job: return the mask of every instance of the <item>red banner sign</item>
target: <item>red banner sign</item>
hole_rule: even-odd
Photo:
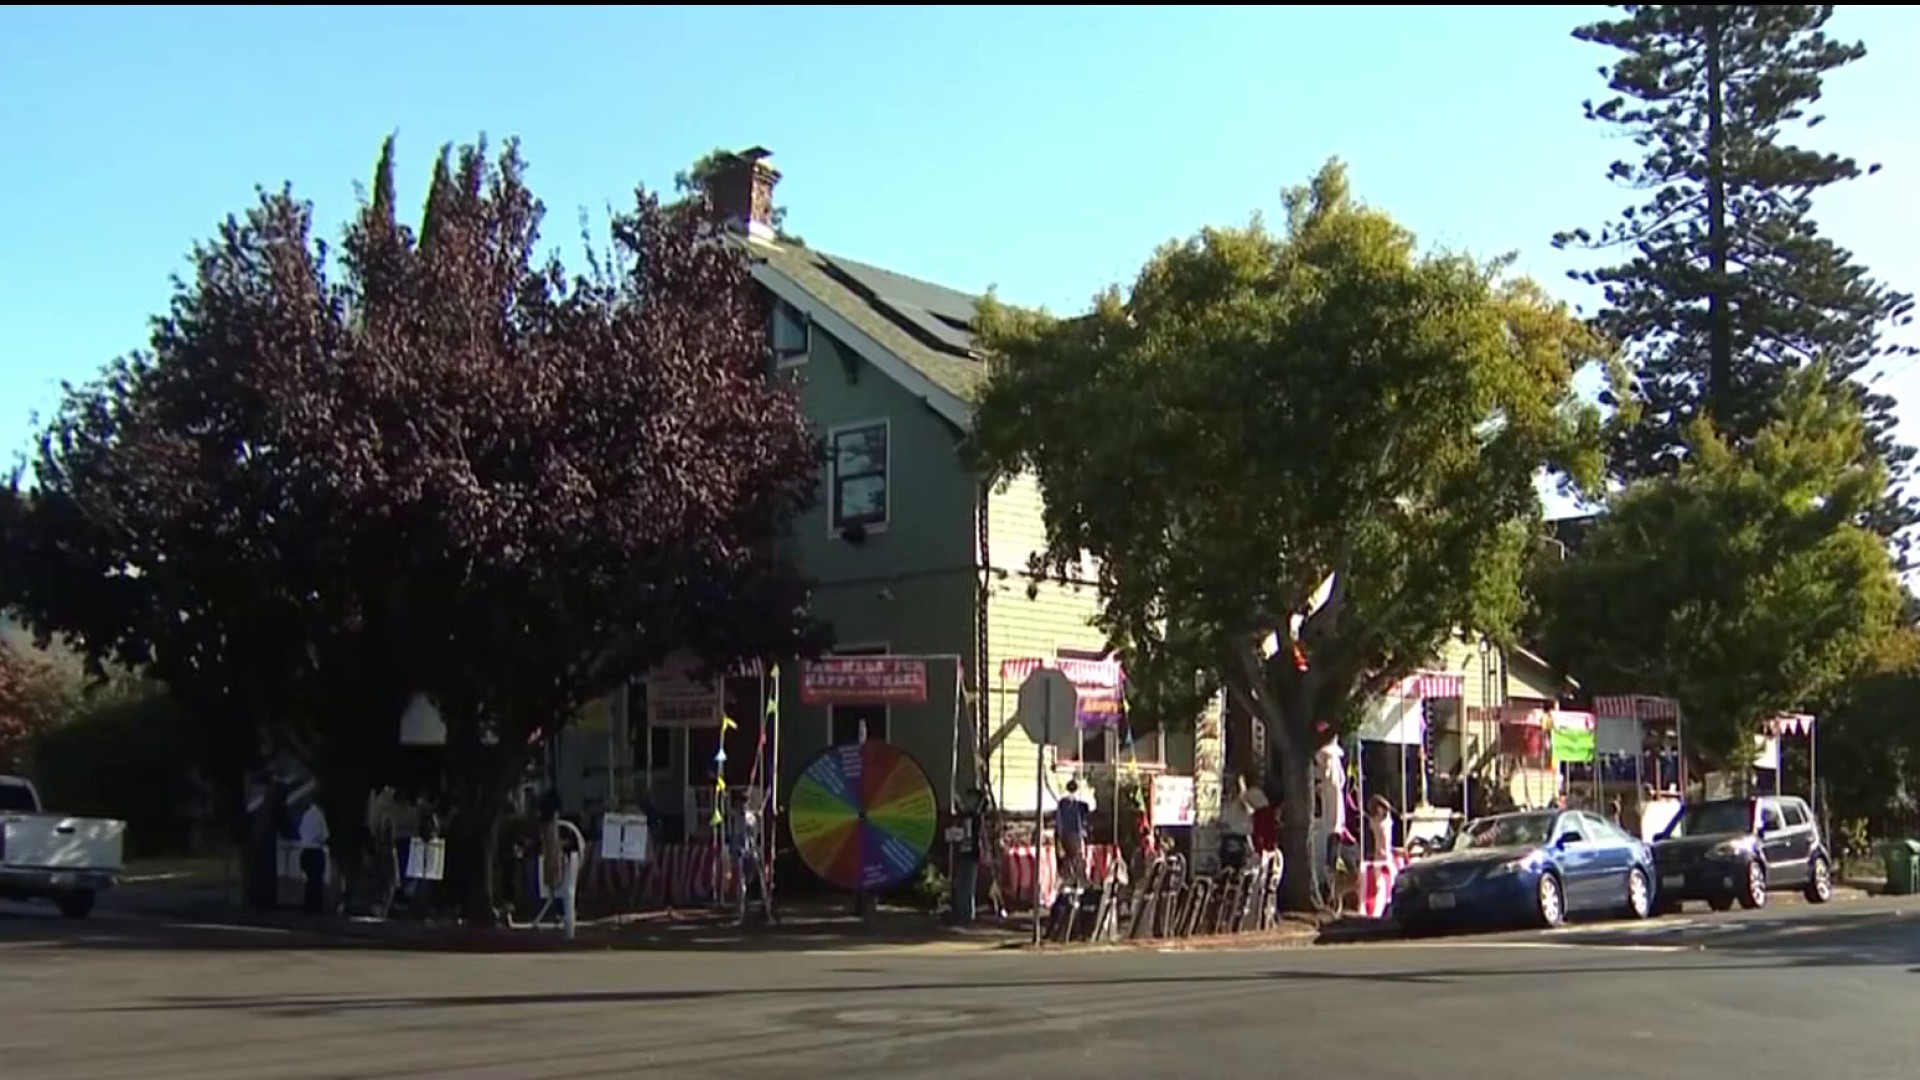
[[[843,705],[866,704],[907,705],[924,703],[927,699],[927,675],[925,661],[886,657],[840,657],[804,664],[800,699],[808,705]]]

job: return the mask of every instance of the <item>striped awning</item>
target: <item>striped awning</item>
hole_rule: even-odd
[[[1597,696],[1594,700],[1594,711],[1597,716],[1606,719],[1644,720],[1670,720],[1678,718],[1678,705],[1673,699],[1647,695],[1614,695],[1610,696]]]
[[[1816,720],[1814,716],[1808,714],[1792,713],[1782,713],[1763,722],[1761,729],[1768,736],[1777,737],[1785,735],[1795,735],[1804,736],[1813,732]]]
[[[1021,683],[1036,670],[1044,667],[1059,670],[1077,687],[1118,687],[1124,683],[1124,671],[1119,661],[1110,659],[1098,660],[1079,658],[1020,658],[1003,660],[1000,665],[999,678],[1010,683]]]
[[[1552,711],[1535,705],[1527,704],[1519,705],[1509,704],[1504,706],[1475,707],[1467,709],[1467,718],[1470,723],[1542,728],[1551,727]]]
[[[1419,700],[1433,698],[1461,698],[1464,691],[1464,679],[1460,674],[1440,672],[1418,672],[1407,677],[1387,691],[1387,696]]]
[[[1580,711],[1554,709],[1556,710],[1539,710],[1544,714],[1545,726],[1567,730],[1596,731],[1596,717],[1594,713]]]

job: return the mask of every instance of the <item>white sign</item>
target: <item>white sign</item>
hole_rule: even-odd
[[[1414,698],[1388,696],[1377,701],[1369,707],[1358,733],[1362,741],[1410,746],[1423,745],[1425,725],[1421,700]]]
[[[407,878],[413,880],[440,881],[444,878],[445,858],[445,843],[444,839],[426,840],[415,837],[410,841],[405,872]]]
[[[648,819],[643,813],[625,814],[608,813],[602,818],[600,858],[612,861],[648,862],[650,857]]]
[[[722,724],[722,691],[718,682],[695,679],[692,674],[698,663],[691,655],[680,654],[650,671],[646,679],[646,693],[649,724],[655,727],[682,728],[717,728]]]
[[[1153,778],[1151,803],[1152,823],[1155,827],[1186,827],[1195,824],[1195,782],[1191,776],[1158,775]]]
[[[444,746],[447,741],[447,728],[442,716],[431,700],[421,693],[416,693],[411,696],[400,720],[400,744],[408,746]]]

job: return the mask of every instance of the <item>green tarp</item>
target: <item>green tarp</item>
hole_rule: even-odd
[[[1552,758],[1557,763],[1591,763],[1595,757],[1595,735],[1593,731],[1571,726],[1562,727],[1556,726],[1552,732]]]

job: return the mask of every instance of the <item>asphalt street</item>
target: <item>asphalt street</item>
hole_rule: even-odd
[[[743,950],[447,955],[306,942],[286,934],[110,917],[79,925],[10,910],[0,918],[0,1076],[27,1078],[570,1078],[680,1076],[1084,1078],[1314,1075],[1389,1080],[1461,1073],[1477,1080],[1708,1076],[1737,1072],[1747,1080],[1874,1080],[1913,1075],[1920,1044],[1912,1003],[1920,996],[1920,901],[1874,901],[1580,927],[1548,933],[1269,950],[942,953],[937,949]]]

